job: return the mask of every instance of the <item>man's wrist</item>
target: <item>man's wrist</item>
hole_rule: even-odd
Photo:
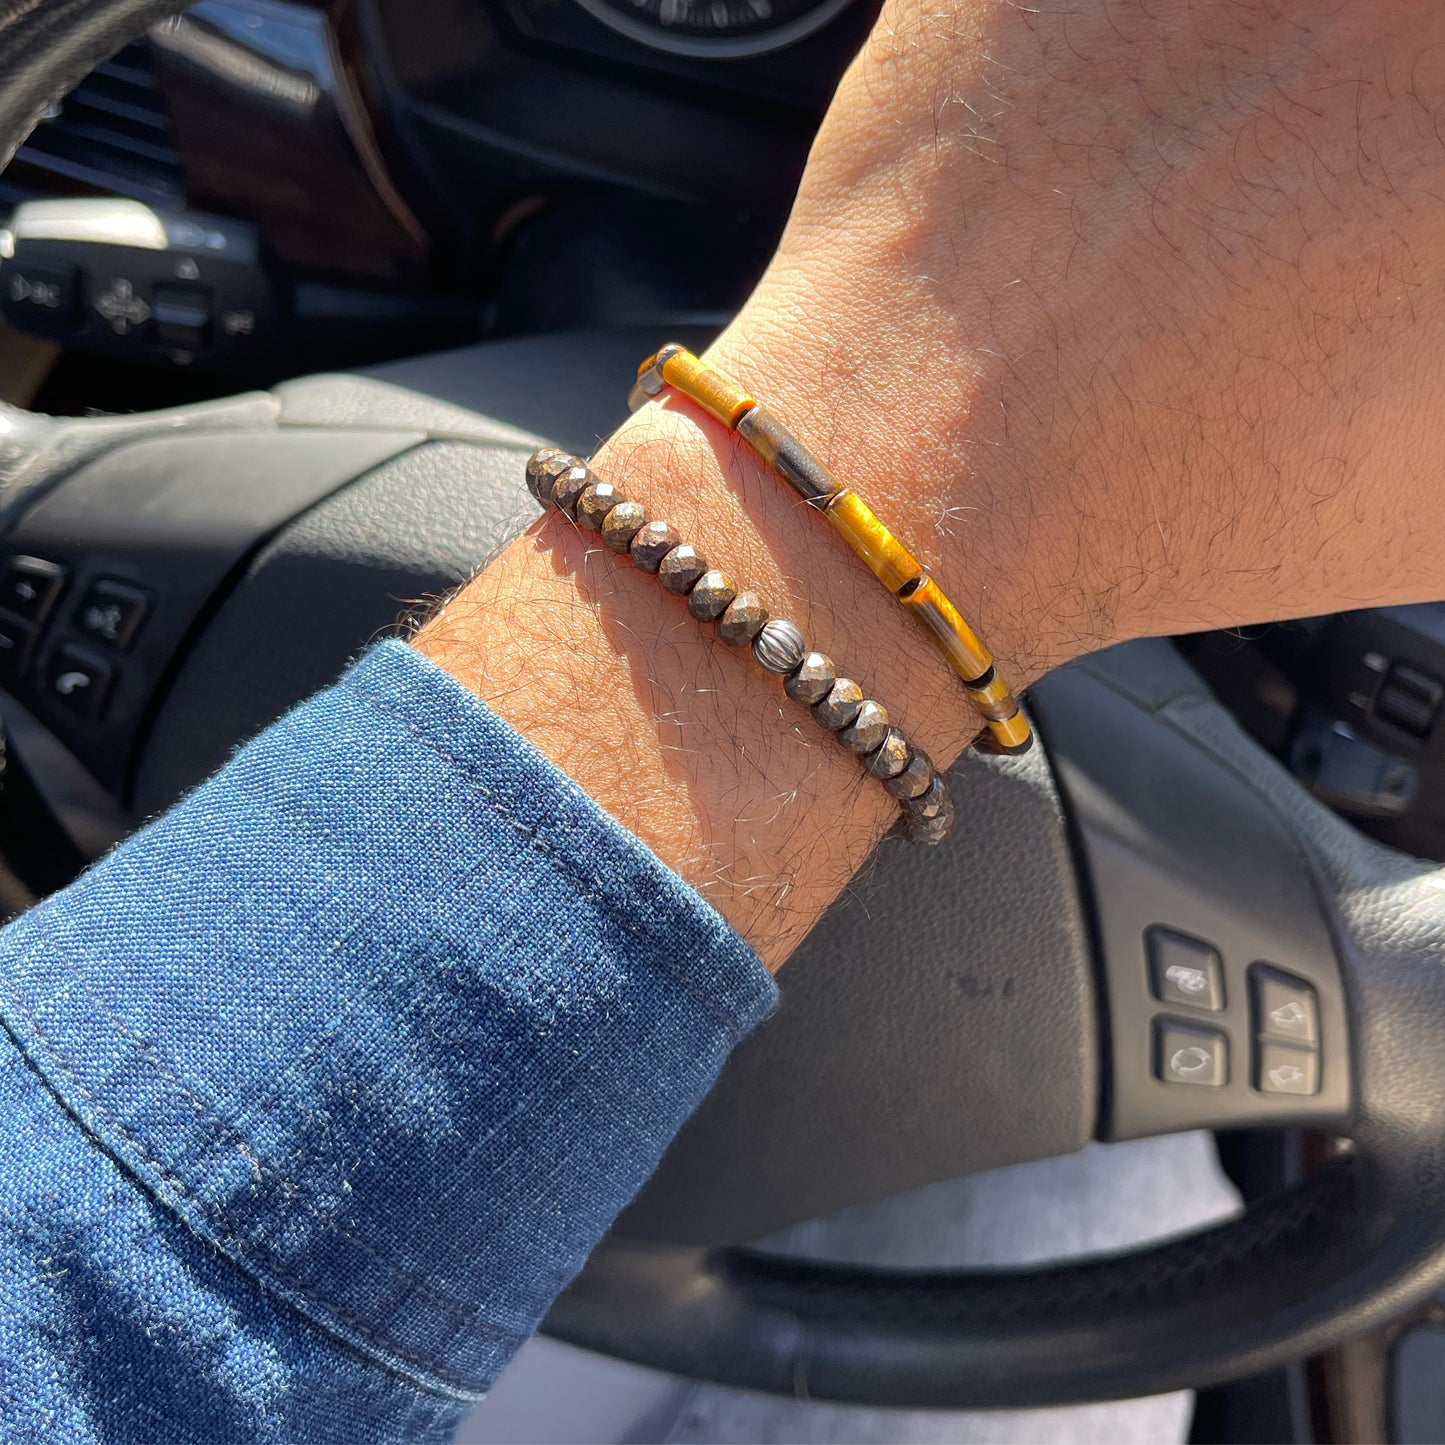
[[[777,967],[850,878],[897,815],[897,804],[739,649],[731,648],[591,535],[552,515],[518,542],[421,634],[417,644],[481,695],[703,894]],[[593,463],[599,475],[673,524],[715,564],[761,594],[774,615],[789,617],[943,766],[970,741],[978,726],[966,697],[926,638],[804,503],[763,469],[737,439],[684,402],[669,397],[638,414],[607,443]],[[766,385],[767,358],[758,355],[759,384]]]

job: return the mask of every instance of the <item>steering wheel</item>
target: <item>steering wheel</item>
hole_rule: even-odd
[[[1252,1373],[1324,1347],[1399,1312],[1445,1284],[1445,873],[1366,841],[1321,807],[1235,725],[1166,642],[1125,646],[1044,681],[1032,697],[1046,749],[1019,760],[966,756],[956,772],[968,819],[957,842],[926,855],[884,852],[864,897],[839,902],[784,974],[785,1008],[741,1050],[646,1190],[550,1315],[548,1331],[573,1343],[689,1376],[825,1400],[928,1407],[1006,1407],[1143,1395]],[[509,343],[393,367],[388,378],[318,377],[225,402],[132,418],[66,421],[0,410],[0,568],[22,555],[51,566],[50,612],[27,619],[3,681],[6,728],[73,838],[92,852],[205,775],[235,744],[334,673],[408,600],[456,582],[536,515],[520,477],[536,432],[578,449],[621,411],[629,363],[657,338],[612,336]],[[778,1259],[738,1244],[790,1222],[943,1178],[1119,1139],[1204,1127],[1309,1127],[1342,1141],[1327,1165],[1225,1224],[1135,1252],[1026,1271],[898,1272]],[[42,107],[152,22],[184,7],[169,0],[6,0],[0,8],[0,154],[11,154]],[[77,643],[80,599],[101,578],[131,586],[149,612],[124,655]],[[440,399],[463,385],[503,422]],[[67,656],[92,669],[85,686],[56,687]]]

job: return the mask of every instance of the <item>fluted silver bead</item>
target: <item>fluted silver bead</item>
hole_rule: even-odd
[[[790,674],[801,664],[806,652],[805,640],[801,631],[794,623],[785,619],[772,618],[765,622],[752,643],[753,657],[766,671],[782,675]]]

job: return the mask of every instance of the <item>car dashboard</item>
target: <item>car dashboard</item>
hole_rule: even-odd
[[[154,297],[133,282],[130,305],[105,309],[106,284],[129,265],[119,253],[76,250],[58,263],[71,282],[58,304],[43,278],[38,290],[14,267],[2,302],[9,325],[65,346],[178,376],[205,374],[253,385],[324,366],[383,359],[469,341],[591,326],[721,324],[744,299],[775,243],[826,101],[877,11],[867,0],[350,0],[333,6],[292,0],[204,0],[101,67],[43,118],[0,183],[0,219],[37,197],[122,196],[172,216],[249,228],[254,272],[247,334],[230,333],[200,304],[191,330],[156,323]]]
[[[579,329],[701,334],[724,325],[747,295],[776,243],[826,102],[878,12],[878,0],[217,0],[203,0],[106,63],[43,117],[0,181],[0,312],[13,330],[52,346],[60,359],[38,394],[13,398],[49,411],[140,410],[469,343]],[[1445,858],[1445,605],[1360,612],[1180,642],[1242,724],[1325,802],[1382,841],[1424,857]],[[143,245],[128,205],[161,217]]]

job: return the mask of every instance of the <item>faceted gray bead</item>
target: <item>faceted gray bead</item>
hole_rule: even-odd
[[[567,469],[558,475],[553,485],[552,502],[571,519],[576,521],[576,508],[581,495],[596,479],[585,465],[578,464]]]
[[[553,484],[561,473],[579,462],[577,458],[559,448],[542,448],[535,452],[526,463],[526,481],[528,490],[544,506],[551,502]]]
[[[847,678],[838,678],[824,698],[814,708],[814,714],[822,725],[835,731],[849,726],[857,716],[864,700],[863,692],[856,682]]]
[[[632,539],[629,549],[634,563],[641,569],[650,573],[656,573],[663,558],[681,542],[680,536],[670,523],[662,520],[654,520],[644,524]]]
[[[641,504],[634,502],[621,502],[607,514],[602,527],[603,540],[610,550],[620,554],[628,552],[635,535],[648,521],[646,510]]]
[[[915,750],[913,758],[903,771],[891,778],[885,779],[883,785],[890,794],[902,800],[915,798],[923,794],[934,780],[935,772],[930,760],[924,753]]]
[[[922,795],[907,801],[906,808],[910,814],[925,819],[935,817],[944,807],[951,805],[951,796],[945,780],[941,775],[936,775]]]
[[[870,699],[863,702],[853,723],[837,732],[838,741],[852,752],[862,754],[871,753],[885,741],[890,728],[889,716],[885,707]]]
[[[905,734],[897,727],[890,727],[881,745],[868,755],[864,764],[874,776],[885,780],[896,776],[904,771],[913,758],[912,749]]]
[[[749,645],[769,619],[769,614],[758,594],[751,591],[744,591],[736,596],[719,621],[719,634],[725,642],[740,647]]]
[[[827,696],[837,678],[836,670],[831,659],[824,654],[814,651],[807,654],[799,665],[785,681],[784,689],[789,698],[796,702],[810,706],[819,702]]]
[[[731,579],[724,573],[718,570],[709,570],[697,581],[688,596],[688,609],[692,616],[699,621],[715,621],[722,616],[737,595],[737,590]]]
[[[576,513],[578,522],[589,530],[600,533],[607,514],[626,499],[614,485],[604,481],[595,481],[581,493],[576,504]]]
[[[753,658],[767,671],[784,675],[792,672],[802,663],[806,650],[805,640],[799,628],[792,622],[784,619],[772,618],[763,625],[752,643]]]
[[[682,544],[672,549],[663,559],[658,569],[658,580],[663,589],[676,595],[687,595],[709,569],[706,558],[692,544]]]
[[[942,785],[941,796],[936,805],[926,815],[920,808],[923,799],[910,800],[904,804],[905,836],[911,843],[922,846],[934,846],[944,841],[954,830],[957,819],[956,806],[941,777],[935,777],[935,783]]]

